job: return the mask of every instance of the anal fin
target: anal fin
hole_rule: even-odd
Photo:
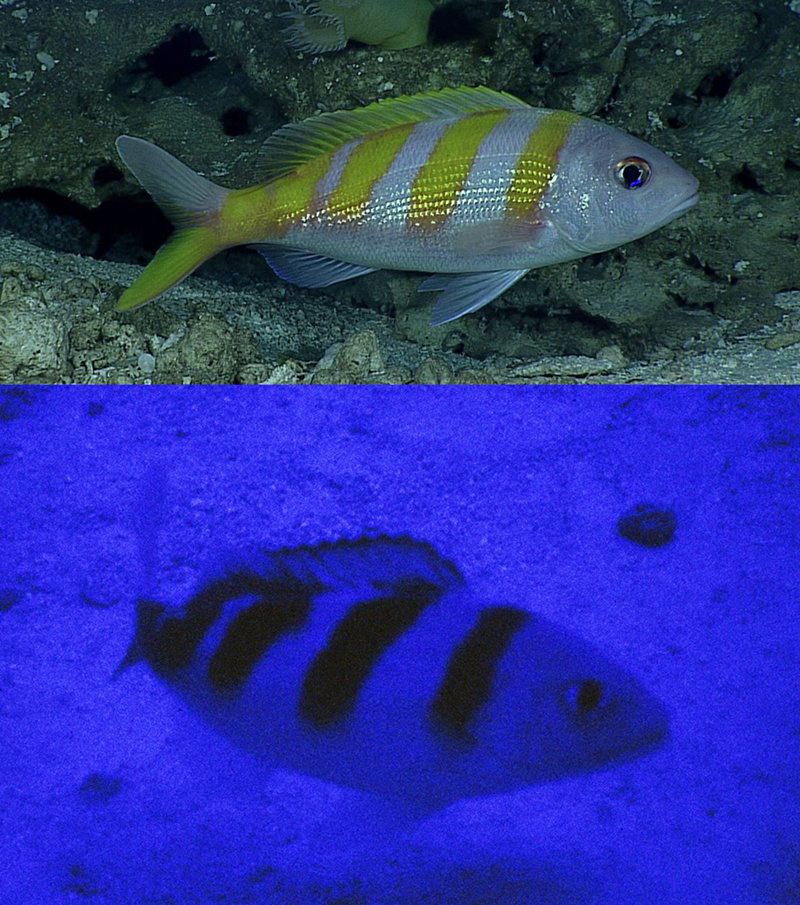
[[[297,285],[309,288],[320,288],[375,271],[377,268],[361,266],[294,248],[268,244],[258,244],[251,246],[263,255],[269,265],[279,277]]]
[[[434,274],[420,285],[418,291],[436,291],[443,290],[436,303],[431,318],[431,324],[435,326],[444,324],[466,314],[474,312],[490,302],[525,275],[529,271],[521,270],[470,272],[455,274]]]

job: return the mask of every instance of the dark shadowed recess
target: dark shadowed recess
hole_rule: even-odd
[[[0,194],[0,229],[8,229],[18,236],[46,248],[98,258],[145,265],[170,233],[172,227],[143,190],[121,195],[124,166],[110,148],[108,160],[99,164],[93,175],[93,183],[102,202],[94,209],[70,200],[56,192],[40,188],[18,188]],[[165,97],[179,97],[210,110],[219,125],[220,134],[231,137],[268,135],[286,120],[274,101],[253,89],[242,70],[234,71],[219,60],[194,29],[176,26],[171,34],[151,52],[143,56],[118,73],[110,92],[118,98],[120,109],[137,110]],[[263,272],[263,261],[253,252],[238,250],[232,253],[249,260]],[[206,272],[226,269],[223,253],[218,262],[207,267]]]
[[[490,55],[497,32],[496,18],[502,14],[505,4],[502,0],[450,0],[436,6],[430,20],[429,29],[429,38],[433,44],[462,43],[473,43],[477,52],[481,55]]]

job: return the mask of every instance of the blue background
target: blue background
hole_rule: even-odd
[[[793,388],[313,388],[151,388],[30,389],[0,393],[0,558],[0,903],[187,903],[228,902],[387,905],[401,903],[686,903],[760,905],[800,902],[800,743],[798,598],[800,397]],[[268,771],[201,724],[141,665],[110,681],[131,637],[136,596],[147,584],[137,538],[156,537],[148,552],[163,602],[179,605],[209,562],[248,540],[275,546],[357,536],[365,532],[407,533],[430,542],[459,566],[476,593],[517,601],[568,626],[628,668],[671,709],[673,726],[671,746],[632,763],[501,797],[465,802],[394,834],[351,793],[299,776]],[[679,524],[671,544],[645,550],[616,534],[618,516],[641,501],[673,507]],[[145,491],[154,462],[169,475],[161,503]]]

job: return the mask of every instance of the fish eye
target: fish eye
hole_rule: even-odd
[[[584,679],[574,683],[567,688],[565,695],[565,703],[570,713],[577,719],[583,719],[592,715],[598,710],[604,702],[604,691],[602,683],[593,679]]]
[[[615,178],[620,185],[627,189],[636,189],[642,187],[649,181],[651,174],[651,168],[647,161],[638,157],[627,157],[617,162],[614,168],[614,174]]]

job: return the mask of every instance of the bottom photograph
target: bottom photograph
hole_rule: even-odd
[[[490,905],[783,905],[800,902],[800,721],[790,699],[800,668],[795,575],[800,537],[800,392],[791,387],[312,387],[8,387],[0,388],[0,496],[4,507],[0,604],[0,903],[147,905]]]

